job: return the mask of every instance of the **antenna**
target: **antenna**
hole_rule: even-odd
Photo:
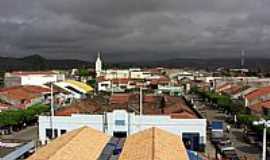
[[[243,49],[241,52],[241,67],[244,68],[245,62],[245,51]]]

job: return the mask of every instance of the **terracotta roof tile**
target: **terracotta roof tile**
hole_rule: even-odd
[[[232,95],[237,93],[241,91],[241,87],[237,85],[232,85],[231,87],[223,90],[222,92],[225,93]]]
[[[50,89],[48,88],[37,86],[32,86],[28,85],[30,86],[19,86],[4,88],[0,90],[0,95],[5,96],[11,99],[20,100],[30,100],[34,98],[39,96],[44,93],[50,92]]]
[[[11,74],[19,76],[36,75],[48,75],[57,74],[55,72],[51,71],[14,71],[16,72],[11,72]]]
[[[270,94],[270,86],[265,87],[259,88],[254,91],[253,91],[245,96],[248,100],[256,99],[258,97],[263,96],[269,94]]]
[[[91,128],[87,127],[82,127],[84,128],[77,129],[67,133],[64,135],[52,141],[52,142],[45,146],[37,150],[38,151],[27,159],[29,160],[93,160],[98,159],[107,143],[109,142],[110,137],[101,132]]]
[[[112,82],[114,84],[128,84],[129,83],[129,79],[127,78],[124,78],[120,79],[113,79]]]
[[[258,103],[257,103],[253,105],[248,106],[248,108],[252,111],[256,113],[262,113],[263,112],[263,108],[270,108],[270,100],[266,101]]]
[[[127,104],[129,101],[131,95],[129,94],[115,94],[111,96],[109,102],[111,104]]]
[[[96,102],[97,101],[91,100],[86,100],[72,104],[71,105],[60,109],[56,111],[55,115],[58,116],[69,116],[73,114],[80,113],[95,113],[101,110],[101,105]]]
[[[173,134],[158,128],[150,128],[143,131],[136,133],[132,135],[127,138],[123,148],[123,150],[119,158],[119,160],[187,160],[189,159],[184,145],[179,136]]]
[[[196,119],[197,117],[195,115],[185,111],[178,113],[173,113],[169,116],[171,116],[171,118],[176,119]]]

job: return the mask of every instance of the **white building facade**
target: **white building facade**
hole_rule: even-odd
[[[84,126],[88,126],[96,129],[108,134],[112,136],[127,136],[148,128],[153,127],[157,127],[168,131],[175,134],[185,137],[185,135],[195,135],[197,138],[195,143],[202,146],[206,144],[206,133],[207,135],[206,126],[207,124],[206,119],[174,119],[169,116],[165,115],[137,115],[134,113],[129,113],[124,110],[114,110],[113,112],[109,112],[102,115],[90,115],[74,114],[70,116],[56,116],[52,118],[48,116],[39,116],[39,139],[44,145],[51,135],[51,128],[54,128],[56,138],[62,134],[80,127]]]
[[[43,85],[49,83],[66,80],[65,79],[65,75],[64,74],[49,72],[48,73],[44,72],[16,72],[12,73],[6,73],[5,75],[4,84],[5,82],[5,87],[9,87],[23,85]]]

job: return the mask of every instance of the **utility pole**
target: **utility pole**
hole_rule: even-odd
[[[51,122],[52,135],[52,139],[56,138],[55,137],[54,128],[53,124],[54,112],[54,103],[53,88],[53,83],[51,83],[51,105],[50,110],[51,108],[51,118],[50,116]]]
[[[140,116],[142,116],[143,112],[143,94],[142,87],[140,87]]]
[[[265,121],[267,120],[262,120],[258,121],[255,121],[254,120],[253,125],[259,126],[257,125],[263,125],[264,129],[263,130],[263,147],[262,160],[266,160],[266,156],[267,142],[267,128],[270,127],[270,122],[269,120]]]

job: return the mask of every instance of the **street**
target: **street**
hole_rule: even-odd
[[[259,160],[261,156],[261,152],[262,152],[258,146],[247,144],[243,139],[243,128],[238,129],[233,126],[231,126],[231,128],[230,133],[227,133],[229,138],[233,144],[233,145],[236,149],[237,154],[242,158],[246,157],[246,158],[250,159]],[[199,112],[207,119],[210,124],[213,120],[221,120],[224,122],[224,126],[226,126],[229,124],[225,121],[226,119],[226,114],[218,110],[211,107],[207,104],[204,102],[199,101],[195,101],[196,109]],[[209,142],[207,143],[207,147],[206,147],[208,151],[207,153],[212,159],[213,157],[214,159],[213,154],[215,154],[215,149],[213,145],[211,143],[209,138]]]
[[[10,139],[25,140],[27,141],[32,140],[36,140],[34,141],[38,140],[38,127],[36,126],[30,126],[26,128],[17,132],[13,132],[12,134],[8,135],[3,135],[2,134],[1,139]]]

